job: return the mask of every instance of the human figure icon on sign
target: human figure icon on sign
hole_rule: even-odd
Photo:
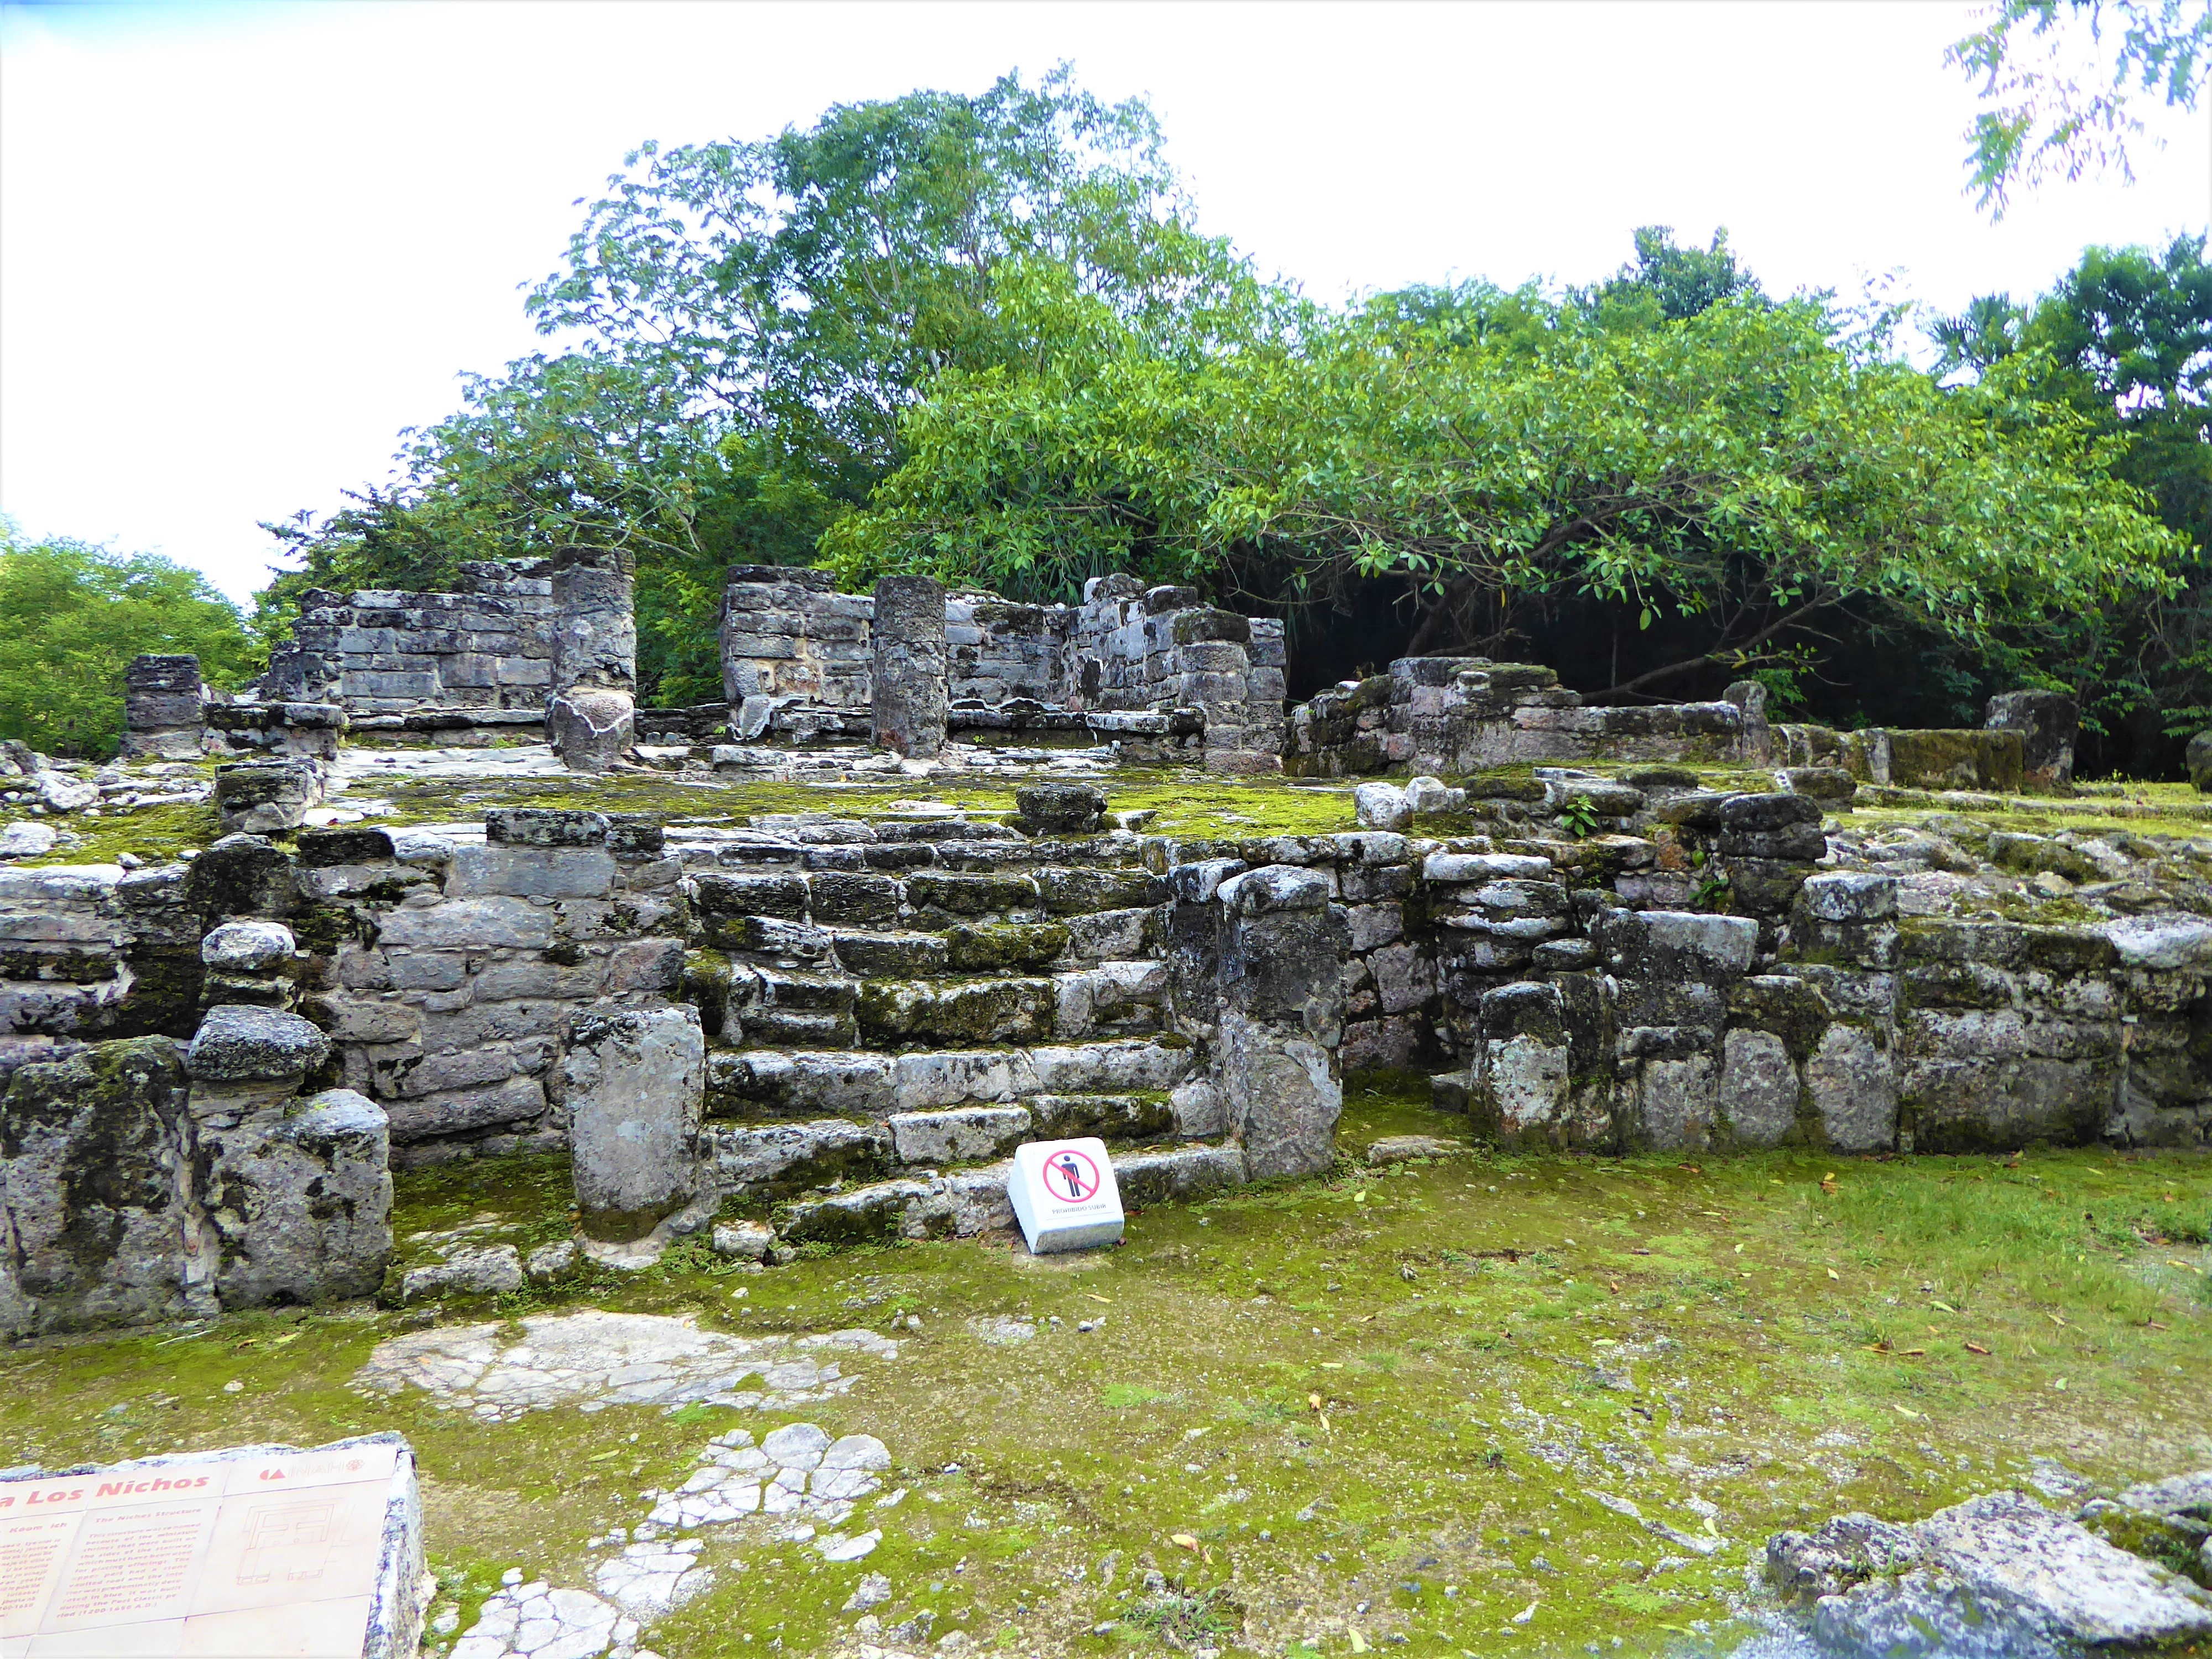
[[[1086,1156],[1069,1149],[1061,1152],[1050,1166],[1065,1192],[1054,1194],[1072,1203],[1083,1202],[1097,1191],[1099,1177],[1096,1168]]]

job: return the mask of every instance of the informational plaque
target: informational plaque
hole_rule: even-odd
[[[1104,1143],[1094,1138],[1024,1144],[1017,1149],[1008,1188],[1012,1206],[1031,1252],[1039,1255],[1109,1245],[1121,1239],[1125,1223],[1118,1188]]]
[[[390,1440],[266,1455],[234,1454],[125,1465],[87,1474],[0,1482],[0,1659],[361,1659],[383,1547],[386,1511],[402,1446]]]

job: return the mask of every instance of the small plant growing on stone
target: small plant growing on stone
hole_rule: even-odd
[[[1560,811],[1559,821],[1561,827],[1575,840],[1585,839],[1598,830],[1598,815],[1593,801],[1588,795],[1576,795],[1569,798]]]

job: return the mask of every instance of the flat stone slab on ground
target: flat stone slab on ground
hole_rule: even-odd
[[[586,1411],[622,1404],[680,1405],[695,1402],[774,1410],[811,1403],[847,1392],[854,1380],[842,1373],[840,1355],[896,1359],[899,1345],[875,1332],[859,1328],[800,1337],[743,1337],[702,1330],[687,1319],[586,1310],[574,1314],[526,1316],[520,1340],[506,1340],[498,1323],[441,1328],[400,1336],[379,1345],[355,1379],[356,1386],[384,1394],[419,1387],[445,1403],[491,1420],[511,1419],[528,1410],[574,1404]]]

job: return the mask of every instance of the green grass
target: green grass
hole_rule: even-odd
[[[1058,1656],[1166,1651],[1166,1638],[1227,1628],[1232,1652],[1348,1651],[1348,1631],[1416,1655],[1498,1652],[1511,1614],[1540,1602],[1512,1650],[1574,1656],[1591,1639],[1656,1654],[1698,1620],[1722,1627],[1766,1535],[1855,1507],[1902,1518],[2023,1479],[2028,1457],[2048,1454],[2108,1485],[2212,1462],[2211,1159],[2090,1150],[1996,1159],[1455,1158],[1251,1188],[1134,1214],[1122,1249],[1073,1261],[1035,1262],[989,1241],[916,1244],[743,1274],[688,1249],[650,1273],[536,1294],[527,1305],[656,1310],[738,1332],[823,1330],[920,1313],[900,1361],[858,1364],[855,1391],[805,1411],[834,1431],[880,1434],[909,1493],[866,1561],[836,1567],[793,1546],[710,1541],[717,1587],[649,1638],[670,1659],[827,1650],[851,1623],[838,1609],[865,1571],[892,1578],[887,1626],[927,1610],[982,1645]],[[540,1412],[504,1426],[345,1386],[376,1341],[429,1319],[500,1319],[520,1307],[455,1307],[234,1319],[182,1342],[167,1333],[28,1346],[0,1358],[0,1456],[51,1463],[265,1438],[305,1443],[387,1426],[407,1431],[422,1456],[431,1553],[448,1596],[473,1606],[508,1565],[585,1585],[588,1536],[640,1518],[639,1490],[677,1484],[708,1435],[777,1422],[712,1407]],[[399,1177],[402,1234],[489,1219],[520,1245],[561,1228],[566,1170],[558,1159],[447,1167]],[[1412,1130],[1450,1133],[1389,1079],[1352,1090],[1343,1143]],[[1692,1536],[1711,1502],[1723,1548],[1698,1559],[1586,1495],[1595,1491]],[[1064,1321],[1012,1347],[981,1344],[965,1321],[990,1314]],[[1147,1566],[1167,1576],[1166,1597],[1140,1589]]]

